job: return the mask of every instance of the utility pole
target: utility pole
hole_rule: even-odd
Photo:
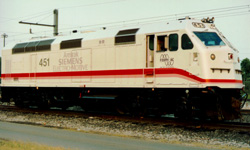
[[[5,48],[5,38],[8,38],[8,36],[5,32],[3,35],[2,33],[2,36],[4,40],[3,39],[4,45]]]
[[[53,35],[56,36],[58,35],[58,10],[56,9],[53,11],[54,15],[54,25],[43,24],[35,23],[25,22],[21,21],[18,23],[23,24],[35,25],[42,26],[53,27],[54,28],[54,32]]]
[[[54,11],[54,34],[53,32],[54,36],[56,36],[58,35],[58,11],[56,8]]]

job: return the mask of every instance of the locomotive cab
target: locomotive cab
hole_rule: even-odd
[[[240,67],[240,62],[238,52],[231,44],[214,25],[213,22],[209,23],[208,21],[204,23],[203,22],[197,23],[192,23],[193,26],[198,29],[194,30],[192,34],[193,34],[195,42],[199,48],[199,53],[201,54],[203,72],[203,77],[206,81],[207,86],[214,86],[215,82],[219,88],[231,88],[240,89],[243,87],[242,83],[242,79]]]
[[[207,18],[209,19],[204,19],[199,22],[193,22],[190,29],[193,31],[189,31],[192,37],[192,41],[193,41],[198,50],[198,55],[197,59],[200,59],[200,67],[202,68],[200,76],[203,80],[202,80],[202,86],[208,90],[202,90],[203,95],[207,95],[202,100],[208,106],[203,106],[203,108],[207,109],[207,116],[214,116],[208,111],[215,110],[218,112],[217,116],[219,120],[224,119],[234,119],[239,117],[242,97],[241,99],[240,92],[243,86],[242,81],[242,76],[240,66],[240,60],[238,54],[239,53],[216,27],[213,23],[215,19],[211,19]],[[209,105],[212,103],[216,104],[216,106]]]
[[[225,119],[234,119],[239,117],[241,100],[240,92],[243,87],[238,52],[214,25],[212,19],[206,19],[202,21],[186,18],[169,27],[176,26],[175,30],[173,30],[147,35],[147,57],[146,68],[154,68],[145,76],[146,82],[146,87],[150,87],[154,86],[160,88],[166,88],[170,91],[179,88],[175,91],[179,94],[179,96],[168,92],[166,97],[170,97],[176,101],[176,108],[175,112],[182,112],[182,116],[189,112],[200,114],[204,113],[211,118],[216,118],[220,120]],[[183,108],[188,108],[184,112]],[[174,104],[168,104],[171,106]],[[181,114],[177,114],[178,117]]]

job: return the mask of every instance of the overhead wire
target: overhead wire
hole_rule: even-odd
[[[240,6],[229,7],[223,8],[211,9],[207,10],[199,11],[184,13],[173,14],[161,16],[151,17],[135,19],[124,21],[119,21],[106,23],[94,24],[82,26],[75,26],[59,29],[62,30],[67,30],[77,28],[87,28],[93,26],[91,27],[101,26],[101,25],[106,27],[108,25],[120,24],[124,24],[124,22],[129,23],[133,23],[133,22],[137,23],[148,22],[157,22],[163,20],[170,20],[170,21],[174,19],[175,21],[178,17],[179,18],[187,16],[198,17],[203,16],[209,13],[215,15],[215,16],[222,15],[221,13],[224,12],[229,12],[227,13],[223,13],[223,15],[231,15],[232,11],[237,11],[241,10],[241,13],[247,12],[245,13],[248,14],[247,9],[249,9],[249,5],[242,5]],[[220,16],[221,19],[224,16]]]
[[[29,20],[34,18],[39,17],[43,15],[45,15],[52,12],[50,11],[52,10],[48,10],[44,11],[32,14],[33,15],[27,15],[22,17],[12,18],[5,18],[9,20],[0,21],[0,23],[8,21],[16,20],[20,20],[18,19],[23,18],[23,20]],[[57,9],[67,9],[81,7],[93,6],[97,5],[101,5],[106,4],[115,3],[123,1],[128,1],[126,0],[118,0],[114,1],[106,2],[96,3],[83,5],[79,5],[66,7],[61,7]],[[28,17],[30,18],[27,18]]]
[[[44,17],[38,21],[37,22],[37,23],[40,22],[45,19],[53,15],[54,14],[48,13],[50,14]]]
[[[51,12],[51,10],[49,10],[41,12],[26,16],[22,17],[20,17],[24,19],[21,20],[26,20],[24,21],[29,20],[35,18],[40,17],[47,14],[51,14],[47,16],[46,16],[38,21],[36,22],[39,22],[52,15]],[[73,6],[67,7],[62,7],[57,9],[67,9],[79,7],[85,7],[89,6],[102,5],[106,4],[115,3],[123,1],[128,1],[126,0],[115,0],[117,1],[113,1],[105,2],[97,3],[82,5]],[[17,18],[5,18],[9,20],[0,21],[0,24],[8,21],[12,21],[16,20],[21,18],[19,17]],[[40,33],[44,32],[48,32],[46,31],[41,31]],[[13,35],[16,36],[22,36],[18,34],[19,35]],[[30,18],[27,18],[28,17]]]
[[[103,23],[93,24],[82,26],[74,26],[66,28],[62,28],[59,30],[64,31],[77,28],[89,28],[112,27],[126,24],[137,24],[150,23],[162,21],[170,21],[175,20],[178,18],[184,17],[188,15],[197,18],[195,17],[200,17],[209,14],[216,16],[218,17],[216,18],[221,18],[231,16],[245,15],[250,14],[249,5],[241,5],[239,6],[227,7],[223,8],[207,9],[209,10],[195,11],[191,12],[174,14],[158,16],[154,17],[150,17],[134,19],[129,20],[125,21],[119,21]],[[83,7],[96,5],[100,5],[104,4],[118,2],[123,1],[125,0],[121,0],[117,1],[113,1],[109,2],[99,3],[84,5],[68,7],[63,7],[58,9],[66,9],[78,7]],[[35,18],[37,16],[41,16],[48,13],[48,12],[44,13],[40,13],[35,16],[28,18],[29,19]],[[42,31],[36,33],[45,33],[50,31],[52,30],[45,30],[47,31]],[[40,21],[52,15],[50,12],[50,15],[43,18]],[[239,11],[240,9],[240,12],[236,12],[234,11]],[[235,14],[232,14],[232,10],[233,12]],[[16,36],[20,36],[18,35],[13,35]]]
[[[24,20],[28,20],[38,17],[45,15],[49,13],[51,13],[51,12],[47,10],[48,11],[38,12],[40,13],[35,13],[31,15],[27,15],[22,17],[12,18],[8,18],[8,20],[6,20],[0,21],[0,23],[2,23],[10,21],[20,21],[20,19]]]
[[[126,0],[115,0],[117,1],[103,2],[90,4],[80,5],[72,6],[57,8],[60,9],[68,9],[80,7],[86,7],[100,5],[106,4],[115,3],[123,1],[128,1]]]
[[[229,11],[236,10],[240,9],[249,8],[249,5],[242,5],[238,6],[228,7],[223,8],[209,9],[210,10],[195,11],[191,12],[183,13],[174,14],[161,16],[151,17],[136,19],[125,21],[126,22],[130,22],[135,21],[139,22],[141,20],[147,20],[159,18],[165,18],[169,16],[179,16],[189,14],[194,16],[194,15],[198,13],[199,14],[205,14],[209,12],[215,13]],[[82,5],[73,6],[67,7],[62,7],[58,9],[66,9],[80,7],[84,7],[98,5],[106,4],[110,3],[114,3],[124,1],[126,0],[116,0],[118,1],[114,1],[98,3]],[[105,23],[99,24],[89,25],[86,27],[92,26],[96,26],[104,24],[109,25],[109,24],[113,24],[122,23],[120,22],[112,22],[110,23]],[[48,11],[45,12],[47,13],[41,12],[43,13],[35,13],[39,15],[37,15],[30,18],[24,19],[27,20],[37,17],[41,16],[48,13]],[[72,29],[78,27],[82,28],[86,26],[77,26],[73,27],[60,29],[63,30],[68,29]],[[123,20],[122,22],[124,22]]]
[[[249,15],[250,13],[250,12],[239,12],[232,14],[228,14],[218,15],[217,18],[222,18],[229,17],[236,16]]]
[[[247,8],[249,8],[249,5],[242,5],[238,6],[228,7],[223,8],[219,8],[206,10],[198,11],[190,12],[182,13],[178,13],[182,15],[183,14],[197,14],[198,12],[198,14],[206,12],[206,13],[209,12],[222,12],[236,10],[236,9],[239,10]]]
[[[36,18],[41,17],[46,15],[47,17],[49,15],[50,17],[51,13],[52,12],[48,12],[44,13],[27,18],[21,20],[24,21],[30,20]]]

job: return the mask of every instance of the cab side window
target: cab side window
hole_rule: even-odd
[[[150,35],[149,38],[149,48],[150,50],[154,50],[154,41],[155,35]]]
[[[169,50],[172,51],[177,51],[178,49],[178,34],[170,34],[169,37]]]
[[[164,36],[157,36],[157,51],[166,51],[167,49],[165,46],[165,41],[166,35],[162,35]]]
[[[189,50],[193,48],[193,44],[191,40],[190,39],[187,34],[183,34],[181,40],[181,45],[183,50]]]

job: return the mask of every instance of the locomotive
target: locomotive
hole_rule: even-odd
[[[240,117],[240,106],[243,99],[241,95],[243,86],[242,79],[242,74],[238,52],[216,27],[214,23],[214,18],[200,20],[187,17],[177,20],[168,22],[164,21],[156,23],[140,24],[129,26],[105,28],[95,31],[87,31],[73,34],[69,36],[59,36],[10,44],[2,50],[2,81],[1,85],[2,93],[1,97],[2,101],[13,100],[17,106],[37,105],[42,108],[47,108],[55,105],[64,109],[72,105],[81,105],[85,111],[93,108],[100,109],[108,107],[112,107],[122,114],[128,113],[138,115],[153,114],[157,115],[172,114],[180,118],[207,118],[221,120],[235,119]]]

